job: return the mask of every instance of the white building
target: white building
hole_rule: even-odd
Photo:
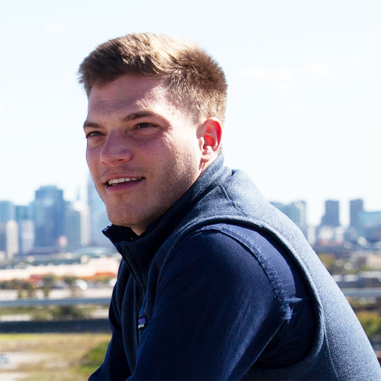
[[[18,235],[18,226],[17,222],[13,220],[10,220],[7,222],[0,223],[0,251],[4,251],[6,255],[6,259],[11,260],[13,259],[13,256],[19,252]]]

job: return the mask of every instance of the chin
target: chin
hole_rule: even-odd
[[[126,214],[128,213],[123,213],[123,211],[113,209],[115,210],[111,210],[111,211],[107,210],[108,218],[111,223],[117,226],[131,227],[135,225],[137,221],[136,217],[131,216]]]
[[[119,226],[130,227],[131,225],[131,223],[130,223],[124,219],[118,218],[113,218],[109,216],[109,219],[111,223],[117,226]]]
[[[111,223],[118,226],[124,226],[128,227],[128,219],[123,216],[120,215],[120,213],[116,213],[113,211],[111,211],[107,210],[108,218]]]

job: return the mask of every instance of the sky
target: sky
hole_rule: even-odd
[[[220,63],[226,74],[229,88],[226,120],[224,128],[223,147],[226,165],[246,171],[267,200],[287,203],[299,200],[307,201],[308,222],[318,224],[324,211],[324,201],[328,199],[340,200],[342,223],[348,224],[349,199],[364,198],[366,210],[381,210],[381,112],[381,1],[325,0],[316,1],[294,0],[200,1],[144,0],[136,1],[122,0],[10,1],[0,0],[0,179],[0,199],[26,205],[34,199],[34,193],[40,186],[53,184],[64,190],[65,199],[74,200],[79,190],[84,197],[88,173],[85,158],[86,143],[82,128],[87,112],[87,97],[77,82],[77,71],[80,63],[99,43],[132,32],[152,32],[195,40]]]

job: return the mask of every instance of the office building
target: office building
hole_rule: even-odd
[[[0,223],[3,223],[7,222],[11,220],[15,220],[15,207],[13,203],[9,201],[0,201]]]
[[[359,232],[358,232],[360,236],[365,238],[368,242],[381,242],[381,211],[375,211],[367,212],[369,211],[364,211],[359,213]]]
[[[357,231],[359,231],[360,227],[359,217],[360,213],[364,211],[364,204],[362,199],[357,199],[353,200],[350,200],[350,226],[352,227]]]
[[[15,205],[15,219],[19,227],[19,252],[22,254],[27,254],[33,250],[35,241],[35,231],[34,222],[32,219],[32,205],[25,206],[21,205]]]
[[[89,215],[88,206],[84,204],[79,201],[72,202],[74,203],[68,202],[66,204],[65,213],[64,230],[64,234],[67,239],[67,250],[72,251],[80,248],[89,244],[90,240],[90,232]]]
[[[15,220],[10,220],[7,222],[0,222],[0,251],[5,252],[6,259],[12,260],[15,254],[19,253],[18,238],[18,225]]]
[[[339,201],[333,200],[327,200],[325,203],[325,213],[322,218],[321,221],[321,226],[327,226],[336,227],[340,226],[339,215]]]
[[[19,252],[22,254],[27,254],[33,250],[35,241],[35,228],[33,220],[29,219],[23,219],[19,224]]]
[[[63,197],[63,191],[55,186],[42,186],[35,193],[35,199],[32,204],[33,212],[33,219],[35,226],[35,247],[58,247],[58,239],[64,234],[64,213],[65,203]]]

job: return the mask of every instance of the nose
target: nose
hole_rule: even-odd
[[[133,155],[131,145],[124,135],[115,131],[109,132],[100,153],[100,162],[104,164],[111,165],[117,165],[126,162],[130,161]]]

